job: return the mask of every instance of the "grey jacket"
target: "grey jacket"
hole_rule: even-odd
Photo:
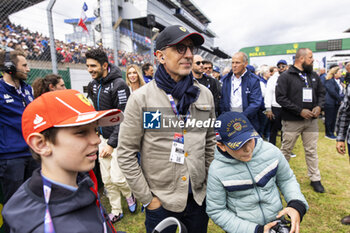
[[[197,127],[186,127],[182,129],[178,126],[174,127],[171,122],[177,122],[177,118],[172,110],[169,100],[165,92],[157,87],[156,83],[153,79],[151,82],[132,93],[128,101],[124,114],[125,118],[120,127],[118,148],[117,149],[119,166],[125,176],[130,187],[137,199],[146,204],[152,200],[153,196],[157,196],[165,209],[175,212],[180,212],[184,210],[186,206],[190,181],[195,201],[201,206],[206,194],[206,186],[208,169],[214,155],[215,135],[213,128]],[[213,97],[209,90],[204,86],[194,80],[194,85],[200,87],[200,93],[198,99],[189,107],[190,115],[187,121],[193,123],[194,119],[201,120],[215,119],[215,113]],[[184,135],[184,147],[185,157],[184,164],[178,164],[169,161],[173,141],[175,133],[180,133]],[[158,110],[161,114],[160,118],[161,124],[161,129],[144,129],[143,121],[148,111],[155,112]],[[141,167],[137,161],[137,152],[141,152]]]

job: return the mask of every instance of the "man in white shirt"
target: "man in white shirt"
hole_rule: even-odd
[[[288,65],[286,61],[284,60],[280,60],[277,64],[278,73],[274,73],[269,79],[267,83],[267,85],[265,93],[265,97],[264,101],[266,110],[266,115],[271,122],[270,135],[269,142],[275,145],[276,143],[276,139],[278,131],[282,129],[281,120],[281,106],[276,102],[275,89],[279,75],[288,69]]]

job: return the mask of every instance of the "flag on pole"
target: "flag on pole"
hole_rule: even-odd
[[[82,27],[84,31],[88,33],[88,30],[85,23],[87,21],[87,17],[85,13],[88,9],[88,7],[85,1],[82,8],[82,11],[81,16],[79,20],[78,25]]]

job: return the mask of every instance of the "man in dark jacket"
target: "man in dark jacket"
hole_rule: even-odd
[[[258,131],[259,129],[259,123],[257,115],[259,109],[262,102],[262,95],[261,91],[259,78],[248,70],[246,68],[248,64],[248,58],[246,54],[242,52],[237,52],[232,58],[232,69],[223,79],[222,93],[220,101],[220,113],[231,111],[242,112],[250,121],[254,127]]]
[[[11,196],[12,196],[25,180],[31,176],[34,169],[38,167],[38,165],[33,159],[29,150],[29,148],[22,135],[21,119],[23,111],[28,104],[33,101],[32,88],[24,82],[27,78],[28,74],[30,70],[28,66],[27,61],[24,54],[18,51],[6,52],[0,52],[0,65],[3,72],[3,77],[0,78],[0,163],[0,183],[4,197],[3,203],[6,203]]]
[[[154,69],[151,63],[145,63],[142,67],[143,76],[145,83],[146,83],[150,82],[153,78],[154,73]]]
[[[320,181],[321,177],[318,167],[317,142],[318,138],[318,123],[317,119],[320,113],[324,103],[324,99],[325,91],[320,79],[317,74],[313,70],[313,55],[311,50],[307,48],[299,48],[295,57],[295,63],[286,71],[281,74],[278,80],[276,90],[276,100],[282,107],[282,114],[281,112],[282,122],[283,140],[281,150],[289,162],[291,152],[299,135],[302,135],[302,137],[305,153],[306,161],[308,168],[308,175],[311,181],[311,185],[315,191],[321,193],[326,192]]]
[[[203,62],[203,58],[199,55],[194,55],[193,57],[192,72],[194,78],[201,84],[205,86],[210,90],[212,94],[214,99],[215,109],[216,116],[218,116],[219,108],[220,94],[221,96],[220,91],[215,79],[205,73],[203,73],[204,71],[203,67],[204,63]]]
[[[87,60],[86,63],[88,70],[93,79],[88,86],[88,95],[92,100],[96,110],[117,109],[124,111],[127,100],[130,94],[130,90],[125,82],[122,78],[121,70],[116,66],[108,63],[108,58],[105,52],[100,49],[95,49],[87,52],[86,55]],[[122,193],[126,198],[131,212],[135,212],[136,208],[136,203],[124,176],[119,168],[117,160],[116,148],[118,144],[119,125],[115,126],[105,127],[99,127],[99,133],[102,141],[99,147],[99,160],[102,179],[108,194],[108,196],[112,210],[110,216],[112,222],[115,222],[119,220],[123,217],[123,213],[121,204],[120,193]]]

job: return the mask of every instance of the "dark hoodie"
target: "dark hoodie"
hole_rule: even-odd
[[[50,212],[56,233],[103,233],[103,221],[100,209],[96,203],[97,197],[90,189],[94,184],[88,175],[79,173],[77,180],[79,188],[74,192],[54,184],[53,183],[49,205]],[[33,172],[33,176],[24,183],[16,192],[5,205],[2,214],[5,220],[10,227],[11,232],[19,232],[24,233],[28,232],[39,233],[44,233],[44,227],[45,203],[43,193],[43,183],[39,168]],[[107,222],[107,232],[111,233],[115,231],[108,227],[111,223]],[[106,212],[104,211],[105,218],[108,219]]]
[[[130,90],[126,83],[122,78],[122,74],[120,69],[116,66],[110,64],[108,69],[108,75],[104,78],[95,79],[90,82],[88,86],[88,96],[93,102],[94,106],[96,110],[119,109],[123,111],[125,110],[126,103],[128,98],[130,94]],[[100,132],[104,138],[108,140],[107,144],[116,149],[118,143],[119,125],[116,126],[100,127]]]

